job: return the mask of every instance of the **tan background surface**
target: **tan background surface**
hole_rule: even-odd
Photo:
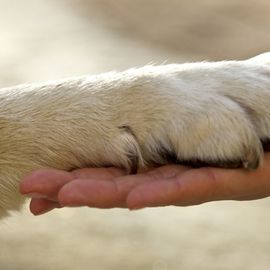
[[[149,63],[180,62],[190,60],[244,58],[270,49],[270,2],[266,0],[191,1],[163,0],[115,0],[40,0],[8,1],[0,0],[0,87],[23,82],[38,81],[82,74],[90,74],[112,70],[120,70]],[[270,260],[269,252],[270,242],[269,232],[270,224],[269,210],[270,204],[269,199],[251,202],[220,202],[185,208],[168,207],[132,212],[124,210],[68,209],[57,211],[42,217],[33,217],[27,210],[11,218],[0,225],[0,270],[24,270],[28,269],[43,270],[99,269],[132,270],[138,269],[157,270],[233,270],[238,269],[253,270],[269,270]]]

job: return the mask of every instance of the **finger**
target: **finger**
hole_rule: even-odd
[[[33,172],[27,176],[23,179],[20,185],[20,192],[24,195],[31,197],[38,198],[49,198],[53,200],[57,201],[57,193],[60,188],[64,185],[70,181],[74,180],[74,175],[72,173],[59,170],[47,169],[42,169]]]
[[[121,176],[126,174],[125,170],[118,168],[112,167],[109,167],[105,168],[84,168],[73,170],[72,173],[77,179],[90,179],[88,178],[95,179],[106,180],[110,180],[113,178]]]
[[[86,168],[82,169],[79,169],[69,172],[58,170],[46,169],[38,170],[33,172],[29,175],[24,178],[21,183],[20,188],[21,193],[30,197],[35,198],[46,198],[57,201],[57,196],[60,189],[62,187],[69,182],[77,178],[82,178],[80,179],[89,178],[100,179],[105,180],[109,180],[113,177],[123,175],[124,171],[120,169],[114,168]]]
[[[175,165],[167,165],[141,174],[133,175],[129,175],[117,177],[109,181],[103,181],[91,179],[85,180],[78,179],[71,182],[64,186],[59,192],[58,197],[59,203],[63,206],[81,206],[85,205],[93,207],[103,208],[122,207],[126,207],[126,197],[129,192],[136,186],[146,182],[153,181],[166,178],[176,174],[187,170],[189,168]]]
[[[56,208],[60,208],[61,206],[56,202],[50,201],[45,199],[41,199],[35,198],[36,199],[32,199],[30,203],[30,211],[35,215],[40,215],[48,212]]]
[[[170,205],[191,205],[201,203],[205,200],[206,197],[209,198],[209,184],[205,183],[210,180],[208,180],[208,176],[201,174],[199,178],[195,178],[194,170],[190,170],[182,175],[181,181],[179,181],[179,176],[172,177],[171,179],[163,180],[156,181],[143,184],[137,187],[130,192],[127,197],[127,207],[131,209],[139,209],[145,207],[163,206]]]
[[[131,209],[137,209],[145,207],[163,206],[170,205],[175,205],[182,206],[198,204],[205,202],[213,198],[216,188],[214,180],[211,174],[205,169],[193,169],[177,175],[167,180],[162,180],[144,184],[137,187],[128,194],[127,199],[127,206]]]
[[[126,207],[126,197],[129,191],[136,185],[142,182],[151,180],[151,177],[148,175],[128,175],[130,176],[125,176],[114,179],[111,181],[104,180],[84,179],[78,179],[73,181],[66,185],[59,191],[58,198],[60,205],[65,206],[87,206],[101,208]]]

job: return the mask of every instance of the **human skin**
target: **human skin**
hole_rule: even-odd
[[[270,196],[270,153],[265,153],[262,164],[257,170],[251,171],[244,169],[225,169],[209,167],[195,169],[188,167],[177,165],[168,165],[143,171],[139,171],[139,173],[134,175],[127,175],[123,170],[111,167],[109,168],[90,168],[78,169],[70,172],[48,169],[34,171],[23,179],[20,186],[21,193],[31,198],[30,209],[34,215],[39,215],[47,212],[55,208],[85,206],[101,208],[112,208],[116,207],[127,208],[131,210],[148,207],[167,206],[171,205],[180,206],[187,206],[200,204],[212,201],[227,200],[253,200],[263,198]]]

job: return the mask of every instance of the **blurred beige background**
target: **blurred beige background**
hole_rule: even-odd
[[[270,49],[270,2],[266,0],[229,0],[225,1],[209,0],[202,1],[196,0],[187,1],[179,0],[117,0],[40,0],[8,1],[0,0],[0,87],[25,82],[38,81],[76,75],[97,73],[153,63],[157,64],[188,61],[245,58]],[[269,249],[270,245],[270,219],[269,215],[270,199],[250,202],[220,202],[185,208],[169,207],[130,212],[125,210],[69,209],[55,211],[42,217],[33,217],[26,209],[0,225],[0,270],[24,270],[28,269],[43,270],[99,269],[132,270],[144,269],[151,270],[231,270],[239,269],[253,270],[268,270],[270,263]]]

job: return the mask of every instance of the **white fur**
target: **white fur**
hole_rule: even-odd
[[[130,171],[134,165],[147,166],[154,162],[165,165],[167,161],[162,157],[161,152],[174,152],[180,160],[210,160],[220,162],[225,160],[242,161],[244,166],[248,168],[256,167],[260,161],[262,150],[260,139],[270,138],[270,52],[257,57],[244,61],[209,62],[158,66],[147,66],[118,73],[114,72],[93,76],[86,76],[36,84],[21,85],[0,90],[0,216],[6,215],[10,210],[17,209],[23,200],[18,191],[19,181],[24,175],[38,168],[49,167],[66,170],[88,166],[106,166],[111,165],[125,168]]]

